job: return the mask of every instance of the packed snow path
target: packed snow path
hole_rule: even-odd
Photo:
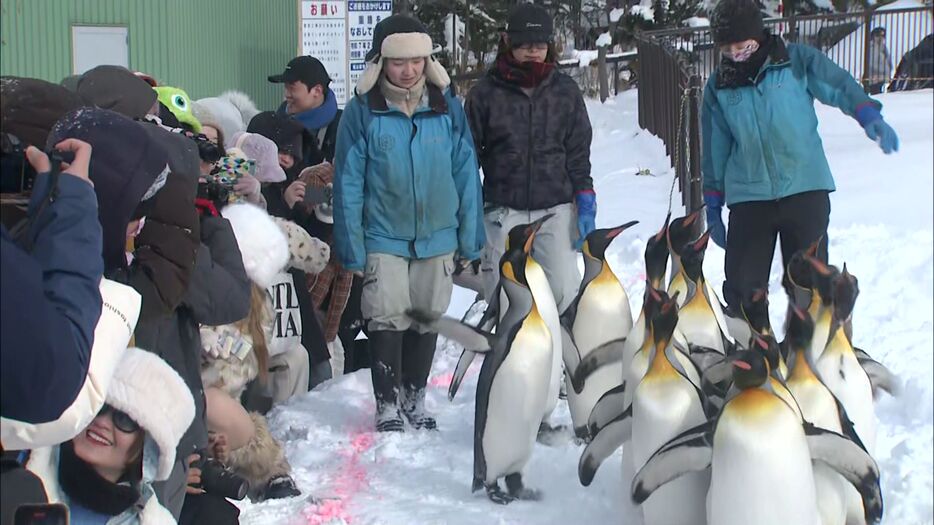
[[[460,350],[442,341],[436,358],[426,406],[437,415],[440,432],[414,432],[385,436],[372,433],[374,407],[368,370],[339,378],[274,410],[269,416],[274,435],[283,440],[303,497],[243,506],[243,524],[519,524],[639,524],[641,520],[628,502],[620,475],[620,453],[606,461],[590,487],[584,489],[576,478],[581,447],[568,439],[556,446],[537,445],[525,475],[527,485],[544,490],[542,502],[517,502],[505,507],[491,503],[482,491],[471,494],[474,402],[479,359],[452,404],[445,393]],[[932,365],[934,326],[934,203],[934,92],[926,91],[881,96],[884,116],[900,135],[901,152],[885,157],[852,119],[832,108],[818,107],[821,131],[839,191],[831,195],[830,258],[833,264],[846,265],[859,279],[860,292],[854,317],[854,342],[901,377],[904,392],[895,400],[883,394],[876,407],[880,425],[876,456],[882,471],[887,525],[922,525],[934,523],[934,369]],[[611,264],[627,288],[636,312],[640,306],[644,280],[642,256],[646,238],[660,227],[666,213],[672,174],[660,140],[637,128],[636,92],[628,92],[604,104],[587,102],[594,128],[592,163],[599,203],[598,226],[610,226],[636,219],[642,222],[617,239],[610,250]],[[773,264],[770,294],[773,325],[780,331],[786,304],[780,285],[779,264]],[[723,278],[723,251],[711,243],[705,263],[705,273],[718,290]],[[473,300],[473,294],[459,289],[450,312],[460,316]],[[570,422],[566,404],[558,404],[558,422]],[[675,192],[674,216],[684,211]],[[308,494],[323,500],[317,507],[305,498]],[[652,175],[636,175],[641,170],[649,170]]]

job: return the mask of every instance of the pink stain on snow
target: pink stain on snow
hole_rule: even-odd
[[[448,388],[453,380],[453,373],[444,373],[442,374],[430,377],[429,381],[429,385],[433,387],[442,388]]]
[[[375,442],[375,435],[372,431],[356,430],[351,433],[351,440],[348,446],[338,452],[342,459],[341,463],[333,480],[328,488],[327,492],[333,495],[335,499],[327,499],[320,504],[311,506],[303,512],[307,525],[325,525],[341,519],[344,523],[352,523],[353,519],[347,504],[368,485],[366,468],[361,464],[361,456],[370,450]]]

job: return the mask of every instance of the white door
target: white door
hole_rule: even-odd
[[[73,25],[72,30],[73,74],[81,74],[99,65],[116,65],[128,67],[128,27],[110,26],[87,26]]]

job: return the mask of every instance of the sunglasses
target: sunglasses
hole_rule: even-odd
[[[125,433],[130,434],[134,433],[140,430],[141,426],[127,414],[109,405],[105,404],[98,415],[104,415],[111,412],[111,417],[115,427],[119,430]]]

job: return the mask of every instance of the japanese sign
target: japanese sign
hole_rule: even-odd
[[[353,94],[354,86],[365,68],[365,57],[371,46],[374,27],[381,20],[392,14],[392,0],[365,1],[343,0],[301,0],[301,53],[318,58],[328,71],[332,79],[331,88],[335,94],[338,104],[342,107]]]

